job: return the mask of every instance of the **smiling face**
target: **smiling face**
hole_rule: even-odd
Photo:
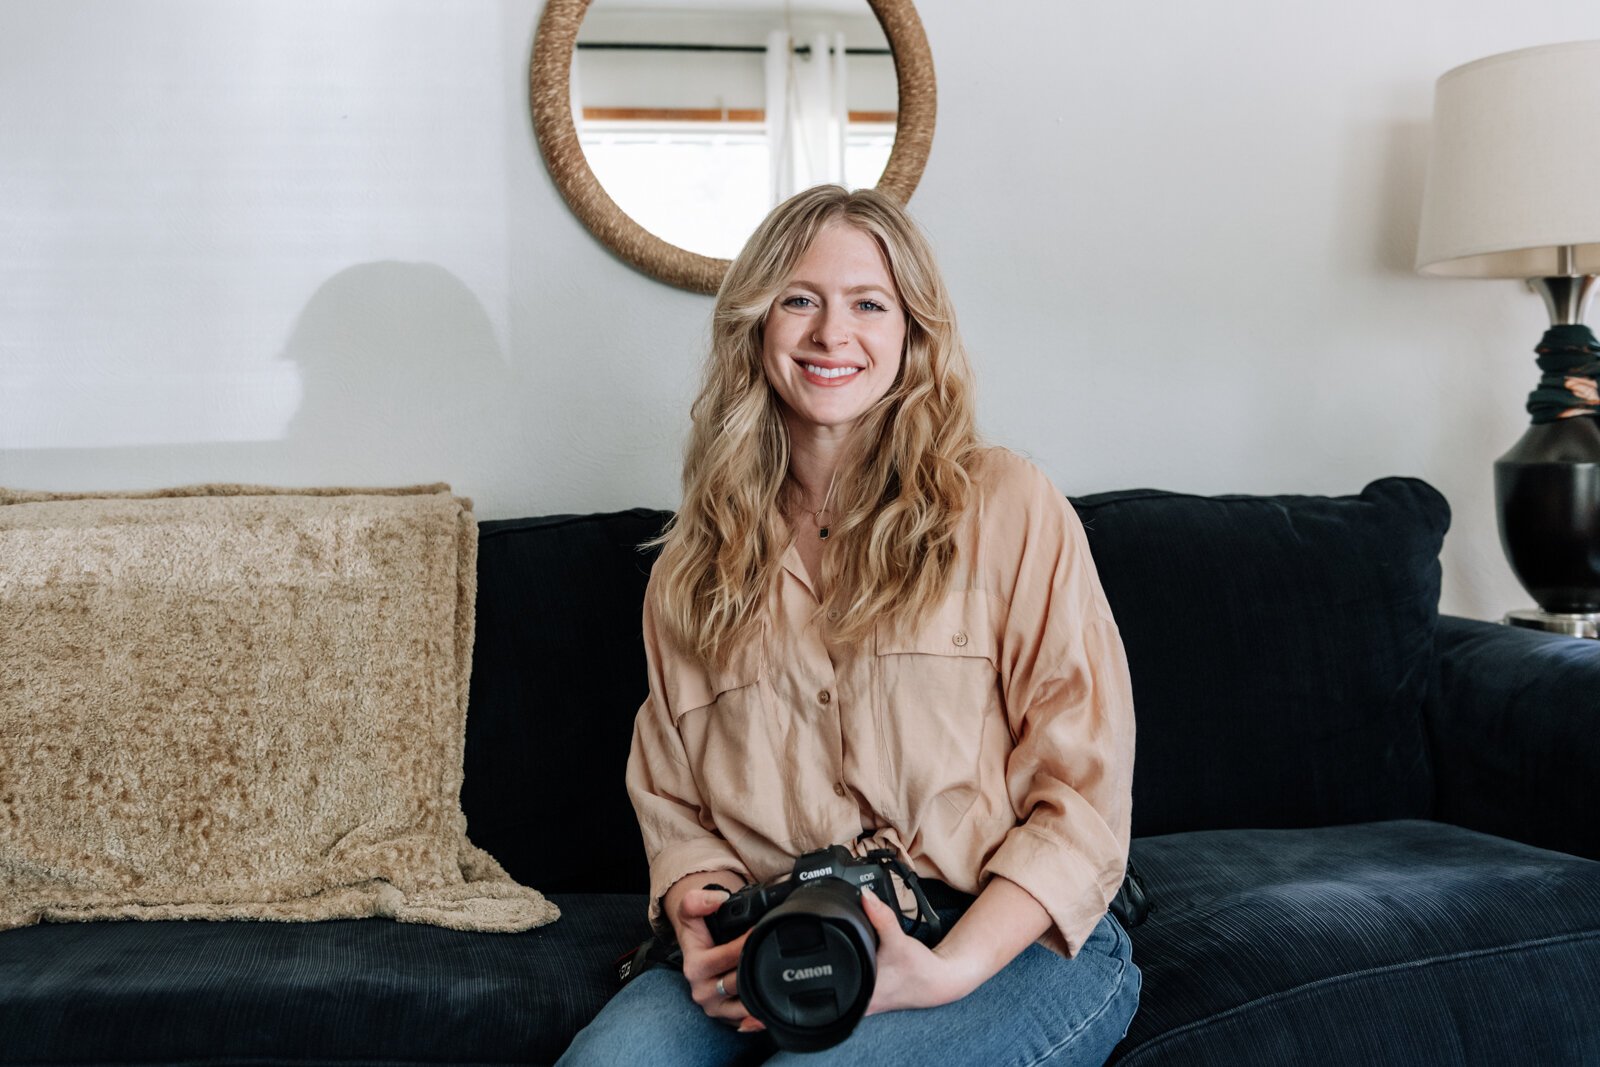
[[[781,399],[784,416],[792,432],[813,428],[829,428],[842,435],[889,390],[899,370],[908,323],[886,259],[877,241],[867,233],[839,221],[825,226],[795,266],[768,313],[763,328],[763,365],[767,378]]]

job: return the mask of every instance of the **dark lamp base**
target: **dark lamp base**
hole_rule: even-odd
[[[1569,614],[1565,613],[1549,613],[1536,609],[1525,609],[1508,612],[1504,619],[1504,624],[1520,627],[1564,634],[1570,636],[1600,640],[1600,613]]]
[[[1600,487],[1600,420],[1590,415],[1530,426],[1517,444],[1494,464],[1501,541],[1511,568],[1540,611],[1550,616],[1588,615],[1600,611]]]

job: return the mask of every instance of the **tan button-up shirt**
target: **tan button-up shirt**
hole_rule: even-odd
[[[1125,653],[1072,506],[1035,465],[1012,452],[993,448],[974,471],[975,500],[958,525],[958,567],[945,599],[910,633],[890,633],[883,623],[865,643],[835,644],[811,617],[820,600],[793,543],[787,548],[761,640],[751,642],[720,672],[680,654],[658,634],[647,591],[643,623],[650,691],[637,716],[626,782],[638,816],[651,871],[650,920],[660,927],[660,897],[687,874],[727,869],[761,882],[790,871],[794,856],[873,831],[870,845],[893,848],[919,872],[974,895],[996,874],[1019,884],[1043,905],[1054,924],[1041,941],[1061,954],[1076,955],[1120,888],[1128,855],[1135,724]]]

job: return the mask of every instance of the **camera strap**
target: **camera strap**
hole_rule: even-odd
[[[660,965],[682,969],[682,950],[678,945],[666,941],[653,934],[637,947],[628,951],[613,962],[620,984],[624,985],[637,976],[652,967]]]
[[[907,934],[930,946],[937,944],[944,934],[943,925],[937,911],[930,901],[918,876],[892,849],[876,848],[866,852],[864,859],[880,864],[900,879],[912,894],[917,906],[917,916],[908,919],[896,903],[895,909],[901,920],[901,927]]]

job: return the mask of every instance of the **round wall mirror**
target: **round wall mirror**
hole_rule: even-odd
[[[542,153],[556,183],[574,212],[599,239],[627,262],[664,282],[700,292],[715,293],[732,257],[774,204],[812,185],[874,186],[905,203],[919,181],[931,142],[937,103],[931,56],[912,0],[549,0],[536,37],[531,74],[533,118]]]

